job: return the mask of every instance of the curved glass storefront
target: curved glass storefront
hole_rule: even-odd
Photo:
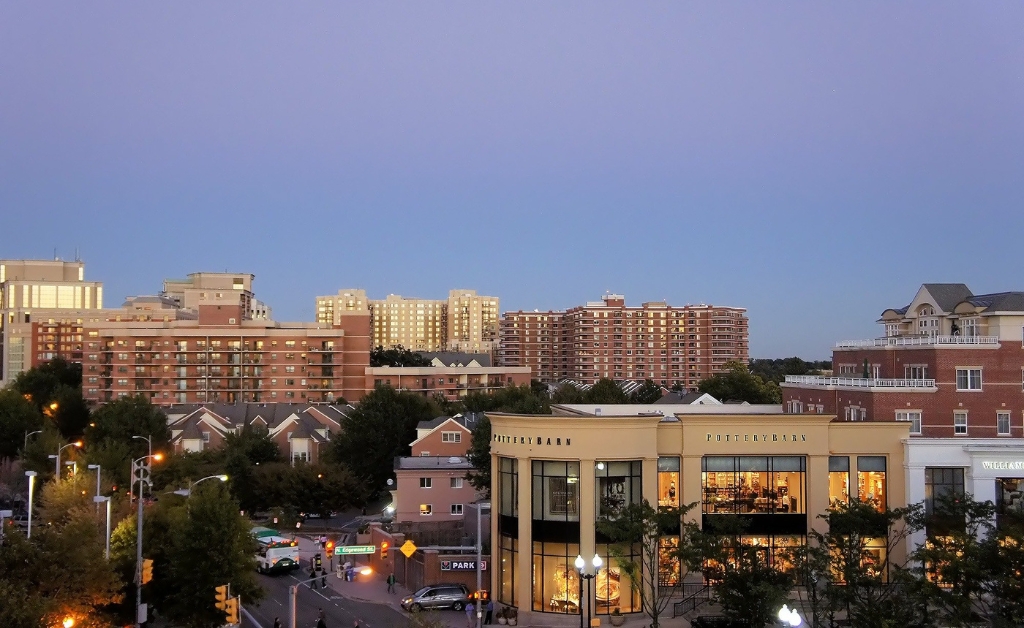
[[[532,464],[532,608],[539,612],[580,613],[580,584],[579,575],[574,566],[575,557],[580,554],[580,463],[575,461],[553,461],[533,460]]]
[[[498,458],[497,502],[498,554],[499,566],[497,572],[497,592],[499,601],[512,606],[518,606],[517,587],[518,575],[517,570],[519,546],[518,531],[518,460],[513,458]]]

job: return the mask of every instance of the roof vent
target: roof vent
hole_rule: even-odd
[[[462,463],[462,459],[458,457],[454,456],[448,458],[448,463],[451,464],[458,464]]]

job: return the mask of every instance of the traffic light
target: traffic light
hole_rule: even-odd
[[[153,572],[153,559],[144,559],[143,561],[142,568],[141,583],[145,584],[152,580]]]
[[[482,601],[487,601],[489,598],[489,592],[486,590],[480,590],[475,594],[476,598]]]
[[[329,555],[333,555],[335,546],[334,542],[330,540],[329,539],[326,543],[326,550],[328,554]]]
[[[387,541],[382,541],[380,548],[380,558],[383,560],[388,558],[388,551],[391,544]]]
[[[238,597],[233,597],[226,600],[225,619],[225,623],[230,624],[240,624],[239,615]]]
[[[222,585],[215,588],[215,597],[216,601],[215,605],[217,609],[227,611],[228,607],[229,585]]]
[[[322,556],[320,553],[316,553],[314,557],[315,567],[319,569],[320,568],[322,567]]]

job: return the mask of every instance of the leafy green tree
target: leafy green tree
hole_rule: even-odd
[[[430,366],[430,361],[422,355],[406,349],[401,345],[397,345],[393,347],[385,349],[383,346],[379,346],[370,351],[370,367],[381,367],[385,366],[394,367],[411,367]]]
[[[585,391],[570,383],[563,383],[552,393],[551,398],[552,403],[559,404],[574,404],[585,403],[587,399]]]
[[[53,401],[44,410],[44,414],[52,419],[64,437],[68,439],[77,439],[83,435],[90,421],[90,410],[83,397],[81,387],[74,387],[62,385],[54,392]]]
[[[122,585],[111,566],[103,557],[104,540],[92,512],[83,516],[79,512],[63,520],[59,525],[33,527],[33,538],[29,541],[19,532],[8,529],[4,543],[0,547],[0,626],[33,627],[58,625],[67,615],[76,618],[76,625],[91,628],[108,628],[114,619],[106,612],[109,607],[120,600]]]
[[[68,361],[62,358],[58,357],[18,374],[13,383],[13,388],[21,394],[29,395],[30,399],[40,412],[56,400],[58,391],[63,387],[80,389],[82,381],[82,368],[81,364]]]
[[[674,550],[679,554],[686,554],[692,562],[695,550],[693,540],[699,532],[695,523],[681,524],[682,517],[694,507],[696,502],[681,508],[654,507],[646,499],[638,504],[629,504],[622,508],[613,516],[602,517],[597,523],[597,531],[612,540],[610,551],[615,558],[619,567],[629,579],[632,591],[639,597],[642,611],[651,619],[651,628],[660,628],[660,618],[672,600],[672,592],[663,590],[659,585],[661,578],[662,539],[669,535],[679,534],[679,543]]]
[[[473,470],[467,474],[467,479],[473,487],[482,492],[489,497],[491,489],[491,457],[490,453],[491,431],[491,421],[485,414],[476,424],[471,434],[471,445],[467,456],[469,461],[473,466]]]
[[[298,512],[326,514],[330,512],[343,510],[366,502],[369,496],[358,479],[350,472],[346,466],[329,464],[319,465],[298,465],[292,469],[295,487],[293,506]]]
[[[751,373],[746,365],[736,361],[732,361],[725,364],[728,370],[701,381],[698,386],[700,392],[708,394],[722,401],[743,401],[753,404],[774,404],[781,403],[781,388],[775,382],[767,382],[759,376]]]
[[[680,555],[690,570],[701,570],[713,588],[716,599],[726,617],[747,622],[755,628],[762,628],[773,622],[779,609],[787,600],[794,581],[793,575],[772,564],[767,548],[743,543],[741,539],[746,530],[747,522],[739,516],[722,515],[715,517],[715,521],[704,530],[693,533],[694,550]]]
[[[36,407],[19,392],[12,388],[0,389],[0,459],[7,458],[14,458],[20,455],[25,444],[25,434],[43,428],[43,417]]]
[[[153,452],[166,452],[170,438],[166,415],[146,398],[140,395],[119,399],[102,405],[92,414],[90,427],[86,432],[86,441],[89,445],[100,444],[110,441],[129,444],[133,458],[148,454],[148,444],[142,439],[133,439],[133,436],[152,436]]]
[[[766,382],[770,381],[778,383],[782,383],[787,375],[800,375],[813,374],[825,370],[829,370],[833,367],[831,361],[806,361],[797,357],[790,357],[781,359],[756,359],[750,360],[749,367],[750,372],[761,377]]]
[[[817,518],[827,526],[823,531],[815,527],[810,531],[806,544],[795,549],[791,558],[810,608],[807,618],[812,627],[832,625],[839,614],[844,614],[854,625],[869,628],[881,628],[892,625],[916,626],[917,617],[923,616],[911,593],[911,588],[904,586],[889,586],[886,582],[901,578],[909,570],[906,560],[896,562],[910,536],[921,529],[921,505],[880,511],[870,502],[835,502],[827,512]]]
[[[634,391],[630,397],[630,402],[638,404],[650,404],[660,400],[663,394],[662,388],[651,379],[646,379],[641,386]]]
[[[591,403],[610,404],[625,403],[629,403],[629,398],[621,388],[621,387],[612,380],[607,378],[600,378],[592,387],[586,391],[586,402]]]
[[[386,482],[393,472],[394,457],[408,455],[410,443],[416,439],[416,424],[439,415],[437,409],[424,397],[413,393],[399,392],[387,386],[379,386],[362,399],[356,409],[342,418],[341,432],[331,441],[328,457],[330,461],[347,465],[356,475],[366,479],[369,497],[373,497],[386,489]]]

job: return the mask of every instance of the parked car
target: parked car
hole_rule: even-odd
[[[443,584],[429,585],[420,589],[410,596],[404,598],[401,603],[404,609],[413,612],[417,612],[424,609],[445,609],[450,608],[458,611],[464,609],[471,599],[468,589],[464,584],[452,584]]]

